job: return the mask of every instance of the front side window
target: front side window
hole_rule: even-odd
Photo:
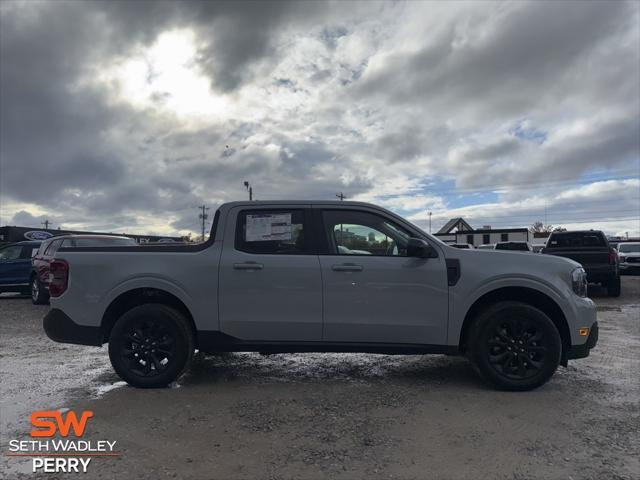
[[[311,253],[308,239],[305,235],[306,227],[305,212],[301,210],[293,210],[245,210],[240,212],[238,217],[235,244],[236,249],[244,252],[256,254],[304,254]]]
[[[334,254],[345,255],[406,256],[408,240],[411,236],[407,231],[380,216],[364,212],[340,210],[323,211],[324,224],[330,248]]]

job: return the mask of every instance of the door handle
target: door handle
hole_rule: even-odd
[[[261,264],[256,262],[245,262],[243,263],[235,263],[233,264],[233,268],[237,270],[261,270],[265,267]]]
[[[351,272],[362,271],[363,269],[364,268],[360,265],[352,264],[341,264],[337,265],[334,265],[330,268],[335,271]]]

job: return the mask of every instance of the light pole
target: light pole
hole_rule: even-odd
[[[209,215],[205,212],[210,209],[204,205],[201,206],[197,208],[202,209],[202,213],[199,214],[199,219],[203,220],[202,221],[202,240],[204,243],[205,239],[205,223]]]
[[[337,194],[336,193],[336,197],[340,199],[340,201],[344,201],[345,198],[348,198],[341,192]]]
[[[429,231],[430,235],[432,231],[431,225],[432,227],[432,212],[430,211],[428,211],[429,223]]]
[[[252,187],[248,181],[244,181],[244,185],[249,193],[249,200],[252,201]]]

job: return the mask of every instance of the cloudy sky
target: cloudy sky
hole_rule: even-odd
[[[364,2],[230,3],[194,2],[48,2],[4,0],[0,5],[0,224],[38,226],[45,217],[56,227],[139,233],[183,234],[199,231],[197,206],[204,203],[213,209],[222,202],[248,198],[242,181],[252,182],[256,199],[335,199],[335,193],[381,204],[425,227],[431,209],[434,231],[451,216],[464,216],[473,226],[525,227],[538,220],[571,228],[600,228],[612,234],[640,235],[640,2]]]

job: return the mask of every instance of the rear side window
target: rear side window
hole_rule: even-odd
[[[32,245],[22,246],[22,251],[20,257],[22,259],[31,259],[35,254],[37,251],[38,247],[36,247]]]
[[[290,209],[288,210],[244,210],[239,213],[237,223],[235,245],[236,249],[244,252],[256,254],[311,254],[309,235],[304,234],[309,231],[308,222],[304,210]]]
[[[552,248],[575,247],[606,247],[606,241],[603,235],[599,232],[567,232],[569,233],[552,234],[548,242],[547,246]]]

